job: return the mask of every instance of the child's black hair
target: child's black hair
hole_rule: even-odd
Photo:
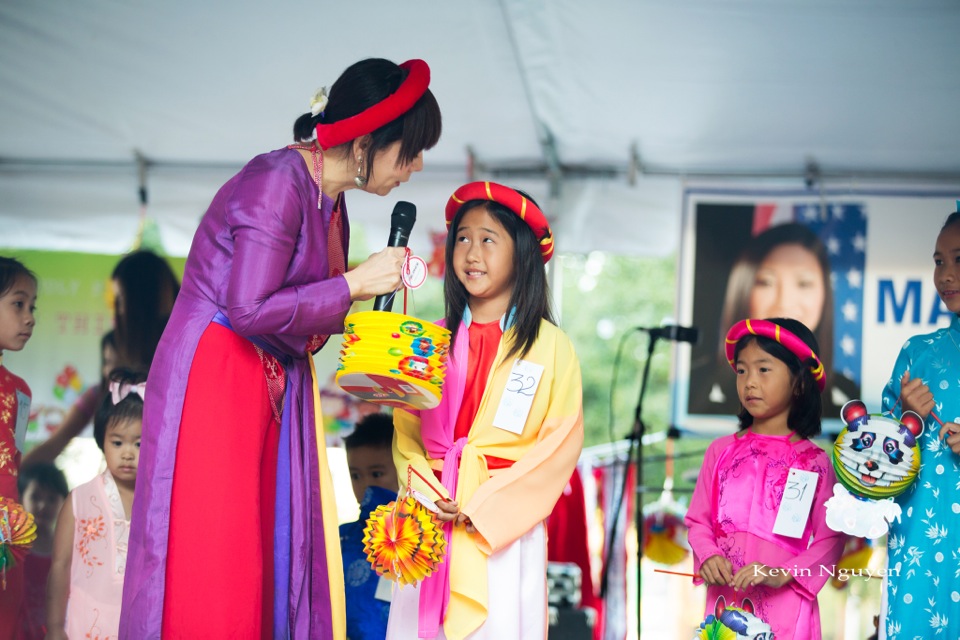
[[[94,438],[99,448],[103,451],[106,431],[111,424],[132,420],[142,420],[143,414],[143,400],[137,392],[131,390],[115,404],[113,400],[114,395],[111,390],[116,383],[122,391],[126,387],[134,386],[146,382],[146,372],[121,368],[116,368],[110,374],[107,390],[94,417]]]
[[[48,462],[34,462],[23,466],[19,471],[17,481],[18,491],[22,501],[24,495],[31,482],[36,482],[38,486],[49,489],[64,498],[68,496],[69,491],[65,475],[55,464]]]
[[[793,382],[793,398],[788,415],[788,425],[791,430],[803,438],[810,438],[821,434],[822,404],[821,393],[811,371],[816,362],[811,358],[802,361],[791,351],[775,340],[763,336],[747,335],[739,340],[735,348],[734,363],[738,360],[741,352],[748,344],[755,343],[764,351],[785,363],[790,371]],[[772,322],[791,332],[799,338],[816,353],[819,353],[819,346],[813,333],[802,323],[794,319],[782,318],[767,318]],[[738,415],[740,430],[746,429],[753,424],[753,416],[741,405]]]
[[[941,228],[941,232],[948,227],[959,222],[960,222],[960,205],[958,205],[958,210],[949,214],[946,219]]]
[[[514,246],[513,262],[514,280],[512,293],[509,303],[508,315],[513,310],[514,337],[504,358],[522,357],[530,350],[538,337],[541,320],[546,320],[556,325],[550,307],[550,293],[539,243],[532,229],[514,212],[498,202],[478,199],[468,201],[461,205],[452,220],[448,234],[445,251],[446,268],[444,288],[445,296],[445,324],[453,332],[452,343],[456,338],[457,329],[468,304],[469,294],[453,270],[453,255],[456,244],[457,230],[464,215],[473,208],[482,207],[502,225],[513,240]],[[535,200],[521,190],[515,190],[535,204]]]
[[[24,276],[31,278],[35,286],[38,282],[36,275],[17,259],[9,257],[0,256],[0,296],[4,295],[12,288],[19,277]]]
[[[392,416],[386,413],[377,412],[366,415],[358,421],[353,432],[344,438],[344,446],[347,451],[355,448],[364,446],[380,448],[391,448],[394,432]]]

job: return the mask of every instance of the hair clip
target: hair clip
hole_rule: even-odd
[[[109,385],[109,390],[111,394],[113,404],[117,405],[131,393],[136,393],[143,401],[145,398],[145,381],[134,385],[127,382],[121,383],[117,381],[111,381]]]
[[[311,97],[310,110],[311,114],[315,117],[323,113],[328,103],[328,97],[326,91],[326,87],[322,87]]]

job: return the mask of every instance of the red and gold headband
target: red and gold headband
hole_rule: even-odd
[[[445,211],[446,223],[449,228],[459,208],[466,202],[473,200],[486,200],[496,202],[517,214],[533,231],[538,242],[544,263],[548,262],[554,251],[553,236],[545,215],[536,204],[515,190],[493,182],[478,182],[467,183],[457,189],[448,201]]]
[[[427,90],[430,82],[430,68],[424,60],[412,59],[399,65],[401,69],[408,70],[408,74],[396,91],[381,101],[353,116],[329,124],[317,123],[316,128],[316,138],[322,149],[328,149],[368,134],[400,117],[411,109]]]
[[[797,356],[802,363],[811,358],[816,363],[809,368],[821,392],[825,386],[825,371],[822,363],[814,350],[795,334],[771,321],[758,319],[746,319],[737,323],[728,331],[725,341],[725,354],[730,365],[736,370],[736,364],[734,360],[736,347],[739,340],[748,335],[762,336],[775,340]]]

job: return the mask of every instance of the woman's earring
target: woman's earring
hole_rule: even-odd
[[[365,187],[367,183],[367,178],[362,175],[363,163],[362,158],[358,158],[358,167],[357,174],[354,179],[356,186],[361,189]]]

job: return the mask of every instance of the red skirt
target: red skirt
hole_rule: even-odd
[[[162,638],[271,638],[273,633],[273,530],[279,427],[269,397],[263,363],[252,343],[219,324],[211,323],[202,335],[189,374],[179,433],[172,489],[162,628]]]
[[[24,592],[24,582],[23,561],[19,561],[14,567],[6,569],[6,574],[3,578],[6,582],[6,586],[0,585],[0,640],[16,640],[20,626],[19,619]]]

